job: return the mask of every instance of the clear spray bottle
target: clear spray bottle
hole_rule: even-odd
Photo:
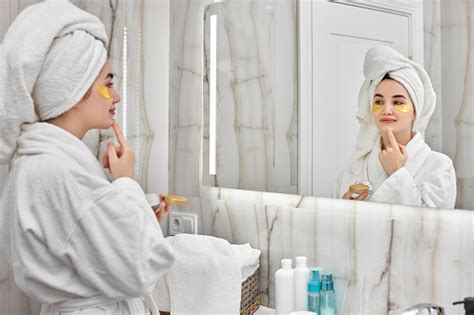
[[[320,315],[335,315],[336,312],[335,307],[335,294],[332,274],[326,274],[322,275],[321,284],[321,296],[320,311]]]

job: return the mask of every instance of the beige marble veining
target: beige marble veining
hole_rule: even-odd
[[[264,305],[274,306],[274,274],[279,267],[281,258],[294,258],[300,255],[308,256],[309,265],[322,267],[324,272],[332,272],[335,276],[337,304],[342,314],[397,314],[411,305],[425,301],[436,303],[446,307],[448,314],[462,314],[462,309],[451,305],[454,301],[474,294],[473,273],[470,267],[474,257],[474,213],[470,211],[420,208],[383,204],[248,191],[201,187],[201,197],[202,233],[224,238],[233,243],[247,243],[261,250],[261,292]]]
[[[297,171],[297,100],[296,1],[230,1],[220,4],[218,24],[218,64],[217,167],[217,176],[208,176],[208,159],[209,127],[207,107],[201,108],[201,100],[208,104],[208,77],[201,67],[208,65],[208,47],[202,52],[204,26],[204,37],[209,27],[203,24],[202,10],[212,1],[183,1],[171,1],[170,134],[170,190],[176,193],[197,197],[202,178],[208,185],[296,193]],[[202,161],[200,142],[204,142]],[[204,140],[198,137],[203,133]]]
[[[425,139],[427,143],[433,150],[442,151],[442,71],[442,63],[441,46],[442,42],[441,33],[441,0],[431,0],[429,1],[425,1],[423,6],[424,20],[424,67],[430,76],[437,98],[435,110],[426,130]]]
[[[454,162],[458,180],[458,198],[456,206],[460,208],[474,209],[474,198],[472,192],[474,181],[474,165],[472,158],[474,151],[474,87],[473,83],[474,61],[474,52],[472,48],[474,41],[474,4],[470,1],[465,1],[462,6],[463,12],[466,16],[464,25],[466,29],[467,34],[466,38],[467,42],[466,47],[467,58],[465,62],[463,85],[462,101],[455,120],[456,132],[456,148]]]

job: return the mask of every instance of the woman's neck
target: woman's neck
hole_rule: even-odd
[[[70,120],[63,116],[59,116],[59,117],[54,118],[47,121],[45,122],[50,123],[67,131],[75,136],[81,140],[82,140],[88,130],[82,126]]]

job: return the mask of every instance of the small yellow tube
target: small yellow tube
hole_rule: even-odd
[[[180,205],[184,205],[188,203],[188,200],[185,198],[180,196],[174,195],[166,195],[168,196],[164,196],[164,201],[169,205],[177,204]]]

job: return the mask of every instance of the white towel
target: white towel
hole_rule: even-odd
[[[430,119],[434,111],[436,103],[436,95],[434,91],[428,75],[421,65],[405,57],[397,51],[392,48],[385,46],[376,46],[367,52],[365,58],[363,71],[366,79],[361,88],[359,93],[357,118],[361,124],[356,141],[356,151],[351,162],[351,170],[354,175],[359,175],[362,171],[368,155],[372,150],[375,143],[381,135],[373,120],[371,109],[371,102],[377,86],[388,72],[392,79],[396,80],[405,87],[413,101],[416,112],[416,119],[412,130],[419,132],[424,138],[424,133]]]
[[[175,263],[165,275],[165,283],[160,281],[158,287],[159,296],[157,296],[160,311],[167,307],[166,295],[168,292],[170,302],[169,309],[172,314],[239,314],[241,298],[241,261],[235,251],[226,240],[210,236],[186,234],[180,234],[167,238],[174,247],[175,255]]]
[[[260,264],[259,261],[261,251],[257,249],[252,248],[249,243],[240,245],[236,244],[232,244],[231,246],[239,260],[241,268],[242,274],[241,282],[243,282],[257,270]]]
[[[56,117],[70,109],[81,100],[100,72],[107,59],[106,47],[108,40],[103,23],[96,17],[76,7],[67,1],[46,1],[26,8],[17,17],[8,30],[0,47],[0,164],[9,163],[16,148],[21,124],[45,120]]]

